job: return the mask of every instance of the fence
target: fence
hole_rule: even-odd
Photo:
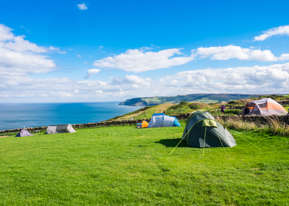
[[[251,122],[257,122],[262,124],[266,124],[268,123],[270,119],[275,119],[279,121],[289,125],[289,115],[283,116],[272,116],[268,117],[262,116],[241,116],[235,115],[233,116],[218,116],[218,118],[220,118],[224,120],[224,121],[231,120],[237,120]],[[78,129],[83,128],[99,127],[110,126],[132,125],[134,125],[139,122],[141,121],[139,120],[126,120],[118,121],[108,120],[110,121],[106,121],[94,123],[76,124],[72,124],[74,128]],[[43,126],[41,127],[25,128],[31,132],[36,132],[43,131],[47,129],[47,126]],[[18,132],[22,129],[20,128],[16,129],[4,130],[0,131],[0,134],[7,133],[13,133]],[[177,118],[183,120],[187,119],[190,115],[190,113],[185,114],[177,115],[176,116]],[[149,119],[145,119],[143,120],[149,121]]]

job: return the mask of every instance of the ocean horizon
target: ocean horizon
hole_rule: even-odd
[[[76,124],[98,122],[110,119],[114,117],[128,113],[138,109],[141,107],[133,106],[129,106],[119,105],[119,102],[76,102],[74,103],[0,103],[0,130],[14,129],[18,128],[33,127],[53,125],[64,124]]]

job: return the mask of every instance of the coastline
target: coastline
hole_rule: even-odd
[[[36,128],[41,129],[45,128],[50,125],[73,124],[73,125],[82,124],[93,124],[102,122],[107,121],[118,116],[123,115],[136,110],[141,107],[128,106],[124,105],[119,105],[119,102],[96,102],[94,103],[22,103],[15,103],[13,104],[1,103],[0,112],[0,132],[7,131],[19,131],[20,128],[27,128],[31,129]]]

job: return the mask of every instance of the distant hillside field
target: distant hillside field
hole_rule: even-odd
[[[182,101],[178,103],[171,103],[173,102],[158,104],[159,105],[146,106],[140,109],[135,111],[112,119],[117,121],[122,120],[135,120],[150,119],[153,113],[164,113],[168,115],[174,116],[191,113],[198,110],[203,110],[211,112],[214,116],[223,115],[229,115],[227,116],[236,115],[242,115],[242,110],[246,104],[254,99],[267,98],[269,97],[278,101],[287,111],[289,107],[289,95],[271,95],[269,96],[263,96],[257,97],[259,96],[248,98],[242,99],[232,100],[225,102],[220,103],[220,102],[209,103],[201,102],[196,102]],[[226,106],[225,113],[220,113],[220,107],[223,103]]]
[[[119,103],[122,105],[133,106],[149,106],[156,105],[168,102],[173,103],[178,103],[183,101],[192,102],[197,102],[214,103],[218,102],[227,101],[257,97],[258,95],[237,94],[190,94],[188,95],[169,96],[167,97],[144,97],[128,99],[123,102]]]

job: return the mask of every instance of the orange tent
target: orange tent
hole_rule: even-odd
[[[286,115],[287,113],[287,112],[282,105],[281,105],[274,100],[270,98],[265,98],[263,99],[254,101],[247,103],[244,110],[244,114],[247,115],[260,115],[264,116],[277,115]]]
[[[150,124],[146,121],[142,121],[142,123],[137,123],[137,128],[147,128],[149,125]]]
[[[142,121],[142,128],[147,128],[149,125],[150,124],[146,121]]]

